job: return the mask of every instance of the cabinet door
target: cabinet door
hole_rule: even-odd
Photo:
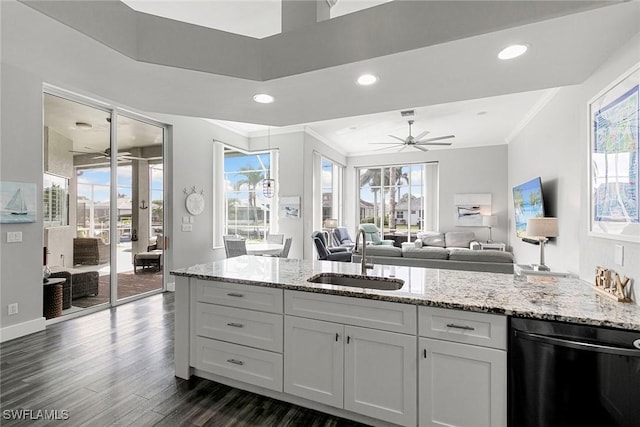
[[[289,316],[285,316],[284,329],[285,342],[284,359],[284,392],[336,407],[343,408],[343,325],[333,323]]]
[[[402,334],[349,326],[345,326],[345,409],[396,424],[415,427],[417,415],[416,403],[417,386],[416,337]]]
[[[419,390],[420,426],[493,427],[506,427],[506,351],[438,340],[420,338],[419,343],[420,352],[419,373]]]

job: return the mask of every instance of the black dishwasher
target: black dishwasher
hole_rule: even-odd
[[[567,323],[515,318],[511,318],[509,340],[509,369],[508,391],[509,427],[565,427],[573,426],[626,427],[640,427],[640,331],[631,331]]]

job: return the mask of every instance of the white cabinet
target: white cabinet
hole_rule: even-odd
[[[345,326],[344,408],[351,411],[404,426],[416,426],[416,385],[417,381],[416,362],[416,340],[415,336],[351,326]]]
[[[506,319],[502,316],[420,307],[419,312],[419,335],[436,336],[441,339],[419,337],[419,426],[494,427],[506,427],[506,364],[507,358],[506,349]]]
[[[344,329],[343,325],[334,323],[295,317],[285,316],[284,327],[285,342],[284,353],[284,392],[336,407],[343,407],[343,336]]]
[[[416,310],[415,306],[334,296],[291,291],[285,291],[284,392],[399,425],[415,426],[417,418]],[[408,331],[411,335],[377,329],[373,327]],[[302,313],[308,317],[289,316]]]

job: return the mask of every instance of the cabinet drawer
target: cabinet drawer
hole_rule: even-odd
[[[339,296],[287,290],[285,294],[285,310],[286,314],[303,317],[377,329],[410,334],[416,334],[416,309],[414,305]]]
[[[270,352],[201,337],[196,337],[196,354],[195,367],[207,372],[280,392],[283,390],[283,362],[282,355]]]
[[[277,352],[282,352],[283,344],[283,316],[279,314],[266,313],[199,302],[196,306],[196,335],[221,340]]]
[[[501,349],[506,349],[507,329],[507,320],[506,316],[429,307],[418,307],[419,336],[440,339]]]
[[[282,289],[222,282],[198,280],[196,284],[196,295],[197,301],[224,305],[229,306],[275,313],[282,313],[283,305],[283,293]]]

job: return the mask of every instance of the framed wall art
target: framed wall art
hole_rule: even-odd
[[[589,118],[589,135],[588,176],[590,201],[589,212],[589,235],[627,241],[640,242],[640,175],[638,169],[640,158],[639,144],[640,72],[640,64],[636,64],[633,68],[612,83],[590,101],[588,106]]]
[[[455,194],[454,197],[455,226],[483,226],[482,217],[484,215],[491,215],[491,209],[492,197],[491,193],[473,193],[469,194]]]
[[[36,222],[36,190],[37,188],[35,183],[29,183],[2,181],[0,184],[0,223],[10,224],[15,223],[31,223]]]
[[[300,203],[300,196],[291,196],[289,197],[280,197],[280,208],[279,215],[281,219],[297,219],[301,218]]]

